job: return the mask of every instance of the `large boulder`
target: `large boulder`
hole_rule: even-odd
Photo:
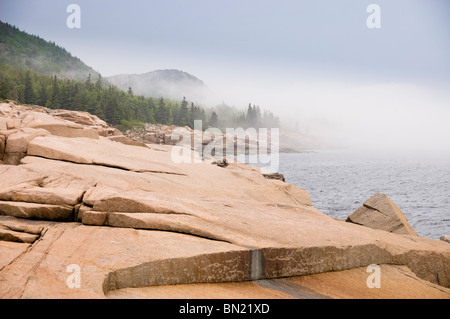
[[[417,236],[417,234],[410,225],[404,213],[384,194],[377,193],[369,199],[359,208],[355,212],[348,216],[346,221],[357,224],[376,229],[379,229],[402,235],[410,235]]]
[[[28,148],[28,143],[33,139],[39,136],[46,136],[51,134],[47,130],[41,129],[23,128],[12,134],[8,136],[5,152],[8,153],[26,153]]]
[[[46,136],[51,134],[43,129],[23,128],[18,130],[10,131],[9,132],[6,142],[6,146],[4,150],[4,160],[5,164],[12,165],[18,165],[21,159],[26,156],[29,142],[33,139],[40,136]]]

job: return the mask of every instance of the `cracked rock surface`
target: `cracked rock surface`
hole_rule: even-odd
[[[247,291],[250,296],[269,297],[330,297],[335,298],[356,297],[368,289],[360,270],[372,264],[380,264],[385,271],[388,290],[372,295],[380,298],[393,296],[397,285],[399,293],[409,286],[415,291],[410,297],[429,297],[450,298],[450,245],[443,241],[423,238],[411,233],[398,233],[335,220],[323,214],[314,207],[307,191],[279,180],[266,178],[254,167],[234,162],[222,167],[205,162],[176,164],[171,159],[171,145],[134,145],[127,140],[110,138],[121,134],[88,113],[20,106],[0,103],[0,122],[5,124],[0,133],[0,159],[8,158],[8,150],[20,150],[20,155],[13,161],[0,164],[0,298],[128,298],[152,296],[151,289],[162,289],[164,296],[195,296],[195,285],[203,284],[212,289],[226,289],[226,298],[241,297]],[[326,290],[320,276],[324,276],[333,282],[341,282],[346,294],[337,294],[335,285]],[[74,288],[70,285],[72,264],[79,267],[80,285]],[[364,281],[359,286],[345,278]]]

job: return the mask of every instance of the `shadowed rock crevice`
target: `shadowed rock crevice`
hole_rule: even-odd
[[[107,213],[105,220],[105,225],[110,226],[117,227],[152,230],[167,231],[190,235],[217,241],[231,243],[229,238],[221,235],[217,233],[208,231],[213,225],[194,216],[176,214],[176,216],[172,216],[169,214],[158,214],[152,213],[148,214],[136,213]]]
[[[250,261],[249,276],[251,280],[257,280],[264,277],[265,271],[265,263],[263,251],[259,249],[253,249],[251,250]]]
[[[31,244],[38,240],[44,231],[44,227],[36,225],[31,225],[23,222],[19,219],[13,218],[2,218],[0,221],[0,240],[7,241]]]

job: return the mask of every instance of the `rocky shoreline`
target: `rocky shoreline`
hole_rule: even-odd
[[[125,132],[124,135],[133,140],[141,142],[145,144],[152,144],[169,145],[173,146],[179,143],[179,140],[172,138],[174,131],[180,128],[173,125],[147,124],[142,128],[134,128]],[[304,141],[304,137],[297,133],[286,133],[280,129],[276,152],[279,153],[299,153],[310,152],[305,149],[312,143]],[[233,155],[241,155],[256,154],[259,146],[258,141],[247,139],[244,141],[225,133],[217,135],[223,139],[224,149],[227,147],[227,141],[230,141],[234,148]],[[195,130],[187,126],[181,128],[190,134],[192,142],[196,138],[201,139],[202,149],[214,140],[214,136],[210,132]],[[270,138],[268,139],[267,152],[270,153],[273,149],[270,144]]]
[[[160,141],[136,140],[129,134],[125,135],[89,113],[17,105],[11,102],[0,105],[0,298],[241,298],[311,298],[319,296],[334,298],[437,298],[450,299],[450,244],[443,240],[435,240],[418,236],[409,225],[401,210],[384,195],[376,194],[345,221],[336,221],[314,208],[307,191],[284,182],[280,176],[266,176],[257,168],[234,161],[187,163],[175,164],[171,159],[172,146]],[[369,288],[367,266],[380,265],[382,288]]]

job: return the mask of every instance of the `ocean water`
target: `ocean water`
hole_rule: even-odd
[[[314,206],[324,213],[332,217],[344,219],[353,212],[375,193],[384,193],[403,211],[414,230],[421,236],[438,239],[443,235],[450,235],[450,157],[439,156],[434,157],[399,155],[395,156],[332,150],[334,151],[318,151],[302,153],[279,154],[279,172],[285,176],[286,182],[293,184],[309,191]]]

